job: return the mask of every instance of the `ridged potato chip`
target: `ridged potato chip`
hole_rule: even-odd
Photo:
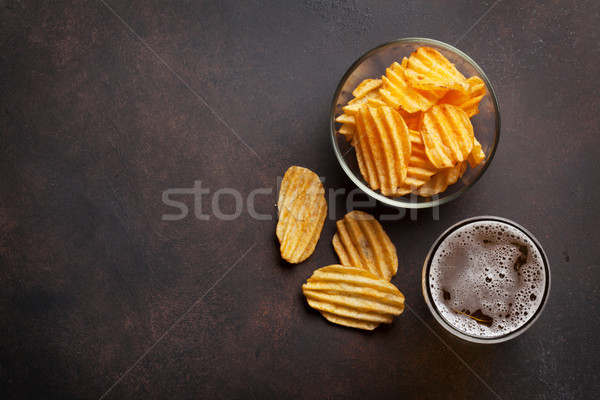
[[[319,238],[327,212],[327,205],[324,195],[324,189],[318,176],[307,168],[292,166],[286,172],[281,183],[278,201],[278,221],[276,229],[276,235],[280,243],[281,257],[291,263],[300,263],[311,255]]]
[[[411,130],[419,131],[420,123],[422,116],[422,112],[418,111],[414,113],[409,113],[406,111],[402,109],[398,109],[399,114],[401,115],[410,131]]]
[[[397,189],[393,196],[398,197],[411,193],[431,179],[431,177],[440,171],[430,162],[425,150],[420,132],[410,131],[412,153],[409,159],[409,164],[407,170],[407,176],[402,186]]]
[[[358,113],[360,108],[366,104],[372,103],[372,101],[376,102],[380,102],[380,97],[378,91],[374,90],[369,92],[365,94],[359,98],[355,98],[351,100],[348,104],[342,108],[345,114],[354,116]]]
[[[395,246],[383,229],[380,223],[371,215],[361,211],[353,211],[346,214],[344,218],[337,222],[337,231],[333,238],[333,246],[342,265],[363,268],[388,281],[396,274],[398,267],[398,260]]]
[[[485,158],[485,152],[484,154],[481,144],[476,140],[478,139],[474,138],[474,145],[472,150],[468,158],[468,162],[471,168],[474,168],[480,164]]]
[[[395,61],[386,71],[386,75],[382,77],[383,84],[379,91],[382,100],[394,108],[401,108],[410,113],[414,113],[420,111],[425,111],[435,104],[439,99],[445,95],[446,91],[428,91],[420,90],[411,86],[405,79],[405,69],[407,69]]]
[[[455,67],[450,61],[435,49],[428,47],[420,47],[412,53],[408,60],[407,67],[405,71],[405,79],[412,87],[423,90],[435,90],[452,89],[465,92],[469,89],[465,78]]]
[[[479,77],[474,76],[466,80],[469,89],[465,92],[454,90],[450,90],[437,104],[451,104],[464,110],[469,118],[479,113],[478,107],[479,103],[486,93],[485,84]]]
[[[367,103],[368,105],[376,107],[379,106],[387,106],[387,105],[383,100],[382,101],[380,96],[372,98],[370,98]]]
[[[474,136],[473,127],[470,120],[465,112],[461,109],[455,106],[447,104],[434,105],[431,109],[424,113],[421,122],[421,132],[426,152],[432,164],[438,168],[447,168],[455,166],[457,163],[466,160],[473,148],[474,142]]]
[[[379,79],[366,79],[360,83],[355,89],[352,93],[355,98],[360,98],[364,96],[368,93],[377,89],[382,85],[382,81]]]
[[[343,107],[344,113],[337,117],[336,122],[342,123],[342,127],[337,131],[343,135],[347,141],[350,141],[355,131],[355,122],[354,117],[362,106],[366,104],[386,105],[380,99],[379,93],[377,89],[382,85],[382,81],[379,79],[366,79],[358,85],[356,89],[353,92],[354,98],[349,101],[347,105]]]
[[[457,182],[460,177],[464,174],[468,163],[465,161],[458,164],[454,167],[447,168],[440,171],[424,184],[418,188],[417,188],[415,193],[423,197],[430,197],[446,190],[448,186]]]
[[[333,265],[317,269],[303,286],[303,293],[309,305],[320,312],[329,321],[340,325],[367,330],[372,330],[382,323],[391,323],[394,316],[401,314],[404,309],[404,296],[393,284],[364,269],[339,265]]]
[[[373,190],[379,189],[383,195],[392,195],[398,187],[402,185],[407,174],[408,159],[411,153],[411,146],[407,127],[401,116],[389,106],[376,107],[366,106],[361,108],[359,113],[355,116],[356,126],[356,133],[353,138],[353,144],[356,150],[359,167],[364,178]]]
[[[355,132],[355,126],[354,121],[351,123],[344,123],[337,131],[345,137],[346,141],[350,141],[352,138]]]
[[[348,113],[344,113],[342,114],[336,118],[336,122],[338,122],[342,124],[351,124],[353,125],[355,123],[353,115],[347,114]]]

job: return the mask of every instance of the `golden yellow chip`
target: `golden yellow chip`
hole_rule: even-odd
[[[339,129],[338,132],[344,136],[346,140],[346,141],[350,141],[352,138],[354,134],[355,130],[355,124],[344,123]]]
[[[404,57],[403,58],[400,65],[403,70],[407,70],[406,69],[408,66],[408,58]]]
[[[370,106],[376,107],[381,106],[387,106],[387,104],[383,101],[382,101],[380,96],[379,96],[375,98],[369,98],[367,104]]]
[[[469,89],[465,92],[454,90],[450,90],[437,104],[452,104],[464,110],[467,114],[469,118],[479,113],[478,107],[479,103],[486,93],[485,84],[479,77],[474,76],[466,80]]]
[[[435,91],[420,90],[411,86],[405,79],[405,67],[395,62],[386,71],[386,75],[382,77],[383,84],[379,91],[382,100],[395,109],[401,108],[410,113],[414,113],[418,111],[425,111],[435,104],[439,99],[445,95],[445,90],[440,91],[434,90]]]
[[[322,229],[327,211],[327,206],[321,181],[315,173],[303,167],[293,166],[287,170],[281,183],[278,201],[278,221],[276,229],[276,234],[279,241],[282,258],[291,263],[300,263],[310,256],[314,250]]]
[[[418,129],[410,129],[409,127],[409,135],[411,143],[411,145],[414,144],[418,144],[423,145],[422,135],[421,134]]]
[[[342,265],[366,269],[383,279],[390,281],[397,271],[398,267],[398,261],[395,247],[379,222],[371,215],[361,211],[351,211],[345,217],[337,222],[338,229],[333,238],[333,246]]]
[[[410,130],[410,134],[412,153],[409,159],[409,164],[407,170],[407,176],[403,185],[397,189],[393,196],[396,197],[402,196],[410,193],[424,184],[434,175],[440,171],[429,160],[424,147],[421,134],[419,132]]]
[[[442,170],[436,174],[427,182],[416,190],[416,194],[423,197],[430,197],[446,190],[448,186],[457,182],[460,177],[464,174],[468,163],[465,161],[458,164],[454,167],[447,168]]]
[[[364,105],[374,101],[375,102],[380,102],[384,105],[386,103],[381,102],[379,92],[376,90],[367,93],[363,95],[359,98],[355,98],[348,102],[348,105],[344,106],[343,109],[345,114],[355,116],[358,112],[360,108]]]
[[[346,113],[337,116],[335,121],[344,124],[353,124],[355,123],[354,118],[353,116]]]
[[[351,140],[355,130],[354,126],[355,122],[354,117],[362,105],[369,104],[386,105],[381,99],[377,89],[382,85],[382,81],[379,79],[365,79],[353,92],[354,98],[348,102],[348,104],[342,108],[344,112],[336,118],[336,121],[342,124],[338,132],[343,135],[347,141]]]
[[[474,144],[474,138],[473,127],[470,120],[465,112],[461,109],[455,106],[447,104],[436,105],[423,114],[420,131],[421,131],[426,152],[433,165],[438,168],[447,168],[455,166],[457,163],[466,160],[472,149]]]
[[[427,47],[419,47],[416,51],[412,53],[408,60],[407,67],[404,75],[407,82],[414,88],[424,90],[435,90],[452,89],[466,92],[469,88],[465,78],[454,66],[450,61],[435,49]]]
[[[474,145],[472,150],[468,158],[468,162],[471,168],[474,168],[480,164],[485,158],[485,152],[484,154],[481,144],[476,140],[478,139],[474,138]]]
[[[303,286],[303,292],[309,305],[318,311],[331,322],[350,327],[368,330],[372,330],[382,323],[391,323],[394,316],[401,314],[404,309],[404,296],[393,284],[364,269],[339,265],[333,265],[317,269]]]
[[[422,117],[422,112],[409,113],[402,109],[397,110],[402,117],[407,125],[408,129],[418,131],[420,126],[420,121]]]
[[[352,93],[355,98],[360,98],[372,91],[378,88],[382,85],[382,81],[379,79],[366,79],[358,85]]]
[[[411,153],[411,145],[407,126],[401,116],[389,106],[376,107],[363,106],[355,117],[356,129],[352,142],[356,149],[359,167],[365,180],[373,190],[380,190],[383,195],[392,195],[398,187],[402,185],[407,174],[408,159]]]

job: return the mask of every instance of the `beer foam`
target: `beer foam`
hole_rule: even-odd
[[[433,301],[443,318],[452,326],[463,333],[474,336],[493,338],[509,334],[527,323],[535,314],[542,302],[546,286],[546,276],[543,259],[538,248],[528,235],[516,228],[503,222],[491,221],[476,221],[459,228],[442,241],[432,258],[429,271],[429,287]]]

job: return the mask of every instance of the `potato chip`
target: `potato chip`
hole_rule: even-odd
[[[409,130],[409,137],[411,142],[411,146],[413,144],[423,145],[422,135],[421,134],[418,130],[410,129]]]
[[[388,281],[396,274],[398,267],[398,261],[395,247],[390,239],[378,221],[371,215],[361,211],[351,211],[345,217],[337,222],[338,229],[333,238],[333,246],[342,265],[363,268]]]
[[[468,162],[471,168],[474,168],[480,164],[485,158],[485,152],[484,154],[481,144],[476,140],[478,139],[474,138],[474,145],[472,150],[468,158]]]
[[[345,113],[336,117],[336,122],[338,122],[342,124],[351,124],[353,125],[355,123],[354,118],[352,115]]]
[[[445,95],[446,91],[426,91],[417,89],[409,85],[405,78],[405,67],[395,62],[386,70],[386,75],[382,77],[383,84],[379,91],[382,100],[394,108],[401,108],[410,113],[414,113],[418,111],[425,111],[435,104],[439,99]]]
[[[351,144],[355,145],[359,167],[364,178],[373,190],[380,190],[383,195],[392,195],[399,186],[403,184],[407,174],[408,159],[411,153],[411,146],[407,127],[401,116],[390,107],[372,107],[366,106],[361,108],[359,114],[355,115],[356,127],[356,133]]]
[[[386,105],[380,98],[379,93],[377,89],[382,85],[382,81],[379,79],[367,79],[361,82],[353,92],[354,98],[348,102],[346,106],[342,107],[344,113],[337,117],[336,122],[342,123],[342,127],[337,131],[344,136],[347,141],[351,140],[355,130],[354,126],[355,124],[354,116],[363,105],[368,104]]]
[[[366,125],[360,114],[356,120],[356,130],[351,143],[355,148],[359,169],[363,177],[369,186],[374,190],[380,189],[379,182],[375,164],[371,151],[369,143],[369,132],[373,131],[370,125]],[[369,127],[369,131],[367,131],[367,127]],[[379,141],[375,140],[375,144]]]
[[[276,235],[279,240],[281,257],[291,263],[300,263],[311,255],[319,238],[327,212],[327,205],[324,195],[324,189],[318,176],[307,168],[292,166],[286,172],[281,183],[278,201],[278,221],[276,229]]]
[[[422,117],[422,112],[419,111],[414,113],[409,113],[403,109],[399,109],[398,111],[406,123],[409,130],[413,130],[418,131],[420,126],[420,121]]]
[[[403,70],[407,70],[406,69],[408,66],[408,58],[404,57],[403,58],[400,65]]]
[[[465,161],[473,148],[474,140],[473,126],[466,113],[461,109],[455,106],[447,104],[433,106],[431,109],[424,113],[421,123],[421,132],[427,155],[434,166],[438,168],[447,168],[455,166],[455,163]]]
[[[364,96],[368,93],[377,89],[382,85],[382,81],[379,79],[366,79],[360,83],[355,89],[352,93],[355,98],[360,98]]]
[[[372,91],[365,94],[359,98],[355,98],[349,101],[348,105],[343,107],[344,113],[350,115],[355,116],[358,112],[361,107],[373,101],[374,102],[383,103],[384,106],[385,104],[380,100],[380,96],[378,91]]]
[[[469,89],[465,92],[454,90],[450,90],[443,98],[439,100],[438,104],[452,104],[464,110],[469,118],[479,113],[478,107],[479,103],[486,93],[485,84],[479,77],[474,76],[466,80]]]
[[[457,182],[460,177],[464,174],[468,163],[465,161],[458,164],[454,167],[444,169],[437,173],[428,181],[420,187],[416,189],[416,194],[423,197],[430,197],[446,190],[448,186]]]
[[[408,60],[407,67],[404,74],[406,81],[414,88],[424,90],[435,90],[452,89],[465,92],[469,89],[465,78],[454,66],[450,61],[435,49],[428,47],[419,47],[416,51],[412,53]]]
[[[344,123],[338,130],[338,132],[344,136],[346,140],[346,141],[350,141],[352,138],[354,134],[355,130],[355,126],[354,121],[352,124],[348,123]]]
[[[303,286],[303,293],[309,305],[320,312],[329,321],[340,325],[367,330],[372,330],[382,323],[391,323],[394,316],[401,314],[404,309],[404,296],[393,284],[364,269],[339,265],[332,265],[316,270]]]
[[[378,96],[373,98],[369,98],[367,104],[370,106],[376,107],[383,106],[387,106],[387,105],[382,99],[381,101],[381,97],[378,94]]]
[[[429,160],[424,147],[421,134],[419,132],[411,130],[410,133],[412,154],[410,155],[407,171],[407,176],[402,186],[397,189],[393,196],[394,197],[402,196],[410,193],[424,184],[434,175],[440,171]]]

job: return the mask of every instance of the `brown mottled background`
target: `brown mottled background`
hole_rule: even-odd
[[[571,399],[596,399],[600,390],[600,288],[599,211],[600,79],[600,4],[596,1],[279,1],[265,2],[155,1],[134,3],[114,0],[49,2],[0,0],[0,399],[240,398]],[[388,326],[369,333],[333,326],[305,305],[300,287],[314,269],[337,261],[330,243],[336,220],[346,212],[343,195],[329,203],[332,211],[313,257],[293,267],[281,261],[274,235],[277,180],[291,164],[306,166],[326,178],[325,189],[354,189],[333,157],[328,130],[328,109],[335,87],[348,66],[366,50],[393,38],[425,36],[454,44],[472,57],[486,72],[497,93],[502,115],[501,141],[492,166],[468,194],[440,208],[438,221],[430,210],[382,223],[399,250],[400,271],[393,281],[404,293],[410,309]],[[445,228],[462,219],[484,213],[513,219],[530,229],[545,247],[554,273],[550,301],[538,322],[520,338],[501,345],[477,346],[452,338],[432,319],[421,295],[421,266],[430,245]],[[191,194],[173,195],[191,210],[187,217],[173,222],[162,217],[179,211],[161,200],[166,189],[192,188],[196,180],[209,192],[198,201],[209,220],[195,218]],[[221,188],[236,189],[245,206],[237,219],[216,219],[214,201],[222,214],[235,214],[235,197]],[[273,190],[256,196],[256,211],[271,220],[254,219],[245,204],[251,192],[259,187]],[[393,211],[378,204],[361,208],[378,216]]]

